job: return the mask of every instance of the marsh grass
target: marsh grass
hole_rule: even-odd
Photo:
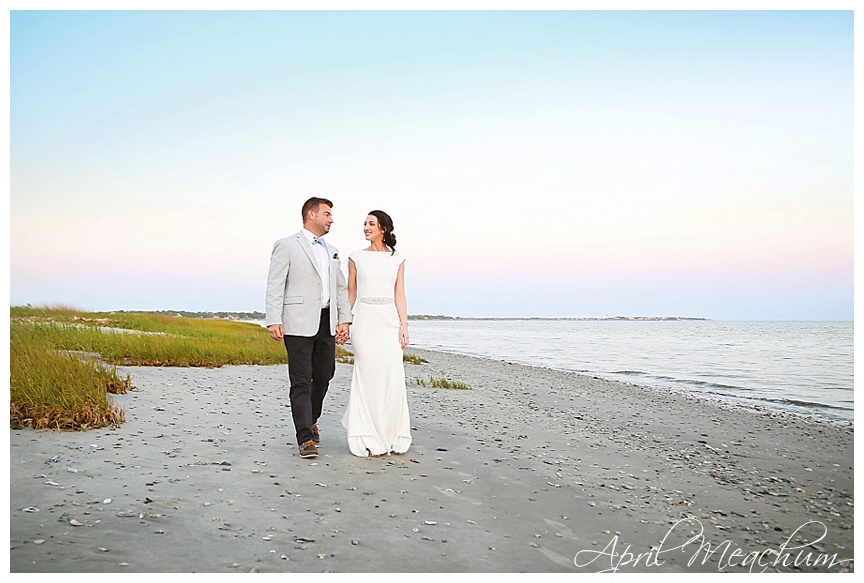
[[[462,382],[456,381],[451,381],[445,378],[436,379],[430,376],[428,381],[420,377],[415,377],[416,384],[426,387],[430,386],[434,388],[440,388],[458,390],[471,390],[470,386]]]
[[[224,365],[257,365],[284,364],[286,360],[284,344],[271,340],[265,328],[253,323],[186,318],[144,313],[88,313],[69,307],[36,308],[12,307],[11,312],[10,335],[11,356],[10,375],[11,395],[10,410],[12,427],[87,428],[119,423],[123,421],[123,412],[109,401],[106,392],[121,392],[130,386],[130,380],[117,377],[115,365],[188,366],[217,367]],[[337,346],[337,357],[351,357],[350,353]],[[95,353],[103,362],[81,356]]]
[[[418,365],[429,362],[420,356],[403,353],[403,361],[407,362],[410,364],[414,364]]]
[[[106,362],[117,365],[172,366],[192,366],[217,367],[228,364],[273,364],[284,363],[286,358],[283,344],[270,339],[265,329],[255,324],[229,321],[196,319],[139,313],[95,313],[29,308],[12,308],[12,326],[24,328],[54,349],[99,353]]]
[[[43,344],[36,338],[22,338],[20,329],[13,327],[10,332],[10,428],[31,427],[35,428],[80,429],[121,424],[124,419],[124,411],[110,400],[108,393],[123,394],[131,385],[131,378],[121,379],[113,367],[107,367],[92,359],[82,359],[79,355],[61,353]]]
[[[220,367],[224,365],[265,365],[286,363],[285,345],[271,339],[265,328],[253,323],[178,317],[144,313],[88,313],[64,309],[12,308],[12,325],[25,324],[57,350],[71,350],[99,353],[106,362],[117,365]],[[337,346],[337,357],[351,354]]]

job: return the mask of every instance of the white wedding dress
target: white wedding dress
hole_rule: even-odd
[[[351,330],[351,342],[354,353],[354,365],[348,407],[342,419],[343,426],[347,429],[349,448],[352,454],[366,458],[368,449],[372,454],[405,453],[411,444],[410,425],[402,348],[399,341],[400,323],[394,301],[394,292],[398,269],[405,259],[398,253],[357,250],[349,256],[355,263],[357,274],[357,293]]]

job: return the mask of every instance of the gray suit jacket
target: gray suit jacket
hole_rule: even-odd
[[[293,235],[275,242],[271,256],[266,293],[266,325],[282,324],[284,334],[309,337],[314,336],[318,331],[321,313],[322,280],[310,243],[301,231]],[[342,272],[337,249],[325,242],[330,270],[330,333],[334,336],[337,324],[351,323],[352,317],[347,291],[347,281]]]

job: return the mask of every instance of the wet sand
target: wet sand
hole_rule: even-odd
[[[72,432],[10,430],[10,570],[16,572],[594,572],[618,568],[623,572],[835,572],[852,570],[853,546],[853,430],[846,427],[563,372],[456,355],[408,349],[430,360],[424,365],[406,365],[414,441],[408,453],[370,460],[350,456],[340,420],[346,406],[352,366],[339,364],[326,401],[320,458],[307,460],[298,457],[288,400],[286,367],[162,368],[118,367],[119,373],[131,374],[136,390],[115,399],[125,408],[127,421],[119,428]],[[470,391],[423,387],[414,381],[419,377],[465,382]]]

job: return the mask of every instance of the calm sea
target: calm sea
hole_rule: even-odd
[[[604,378],[687,392],[707,397],[748,403],[849,424],[853,423],[853,322],[731,322],[709,321],[575,321],[553,320],[481,321],[435,321],[411,320],[411,344],[419,348],[474,355],[512,362],[574,371]]]

